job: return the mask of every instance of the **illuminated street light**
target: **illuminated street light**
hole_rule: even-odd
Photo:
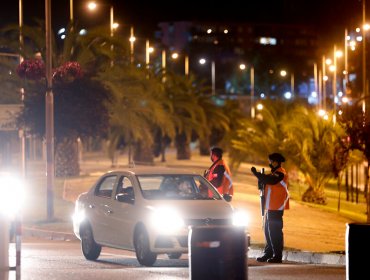
[[[216,93],[215,86],[215,61],[212,60],[211,65],[211,72],[212,88],[212,94],[214,97]],[[199,61],[200,64],[203,65],[207,62],[206,59],[202,58]]]
[[[189,76],[189,57],[186,53],[184,56],[184,72],[185,76]],[[177,60],[179,57],[179,53],[175,52],[171,54],[171,58],[175,60]],[[206,62],[204,58],[204,63],[202,63],[199,61],[200,64],[204,64]]]
[[[114,22],[114,9],[112,4],[110,7],[110,35],[113,36],[114,34],[114,30],[118,28],[119,26],[119,24]],[[96,10],[98,6],[96,2],[92,1],[90,2],[88,2],[87,6],[89,10],[94,11]]]
[[[290,99],[293,95],[294,97],[294,73],[291,73],[290,76],[290,82],[291,92],[288,93],[292,96],[286,95],[287,93],[284,94],[284,96],[288,99]],[[281,76],[283,77],[287,76],[287,71],[285,70],[281,70],[280,73]],[[289,96],[289,98],[288,98],[285,96]]]
[[[130,44],[130,60],[131,66],[134,62],[134,42],[136,41],[136,37],[134,35],[134,30],[133,26],[131,26],[130,31],[130,36],[129,40]]]
[[[254,87],[255,89],[254,80],[254,67],[252,66],[250,67],[250,71],[251,89],[251,117],[252,119],[255,118],[254,98]],[[243,63],[239,65],[239,67],[243,72],[246,68],[246,65]]]

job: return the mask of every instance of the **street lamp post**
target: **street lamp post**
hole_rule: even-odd
[[[211,84],[212,88],[212,94],[214,97],[216,93],[215,84],[216,79],[215,77],[216,71],[215,66],[215,62],[216,61],[212,60],[211,65],[211,80],[212,86]],[[204,58],[200,58],[202,59],[199,59],[199,63],[202,65],[203,65],[208,61]]]
[[[132,65],[134,62],[134,43],[136,39],[134,35],[134,28],[135,27],[131,26],[130,31],[130,39],[129,37],[130,45],[130,64]]]
[[[47,219],[52,220],[54,216],[54,203],[53,199],[54,195],[54,130],[54,105],[52,87],[52,55],[51,24],[51,0],[45,0],[45,18],[46,46],[46,74],[47,86],[45,100],[46,112],[45,119],[46,153],[46,164],[47,198]]]
[[[26,154],[25,148],[26,144],[25,143],[25,130],[26,129],[22,128],[19,131],[19,133],[21,141],[21,168],[22,176],[25,177],[26,175],[26,161],[25,152]],[[19,0],[19,39],[20,51],[22,51],[23,47],[23,0]],[[22,104],[24,101],[24,88],[20,88],[21,98]],[[23,63],[23,59],[22,55],[19,55],[19,64]]]
[[[326,109],[326,83],[327,79],[326,72],[326,59],[324,55],[322,58],[322,79],[323,77],[322,86],[322,107],[325,111]]]
[[[362,0],[363,5],[362,6],[362,19],[363,23],[362,30],[362,56],[362,94],[363,100],[362,109],[365,115],[366,111],[366,99],[367,95],[366,90],[366,32],[365,28],[366,20],[366,1]]]
[[[212,95],[215,96],[216,94],[216,87],[215,89],[216,85],[215,87],[216,80],[215,76],[216,72],[215,66],[215,62],[213,59],[211,64],[212,84]]]
[[[255,117],[254,98],[254,93],[255,95],[254,90],[254,68],[255,67],[251,66],[250,71],[251,87],[251,118],[254,119]]]
[[[337,53],[336,45],[334,45],[334,50],[333,48],[334,56],[333,54],[334,64],[333,81],[333,86],[332,84],[333,90],[333,122],[335,125],[336,121],[336,108],[337,90]]]
[[[185,76],[189,77],[189,58],[188,54],[185,54],[184,57],[184,72]],[[175,52],[173,54],[172,52],[171,58],[175,60],[179,57],[179,53]]]
[[[73,10],[73,0],[70,0],[70,20],[72,23],[74,19]]]
[[[250,106],[251,112],[251,118],[253,119],[255,116],[254,99],[254,68],[251,64],[250,69],[250,84],[251,82],[250,89],[251,87],[250,94],[250,98],[251,102]],[[244,71],[246,69],[246,65],[243,63],[239,65],[240,70]]]
[[[294,95],[295,91],[294,93],[295,82],[294,73],[292,72],[290,76],[290,81],[291,79],[290,83],[291,81],[291,91],[293,97]]]
[[[291,72],[290,77],[290,92],[293,97],[294,94],[294,74],[295,73]],[[287,71],[285,70],[281,70],[280,73],[281,76],[284,77],[287,75]]]

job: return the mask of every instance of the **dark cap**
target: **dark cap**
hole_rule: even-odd
[[[219,158],[221,158],[223,154],[223,150],[221,148],[217,147],[213,147],[210,149],[212,154],[214,154]]]
[[[281,162],[285,162],[285,160],[284,156],[283,156],[279,153],[273,153],[268,156],[268,157],[271,161],[275,161],[281,163]]]

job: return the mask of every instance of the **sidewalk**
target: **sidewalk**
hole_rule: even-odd
[[[284,261],[318,264],[345,265],[345,237],[346,223],[353,222],[335,213],[331,213],[291,201],[291,210],[284,212],[284,236],[285,242]],[[37,223],[25,220],[23,230],[23,236],[34,236],[54,240],[76,240],[72,230],[72,224],[67,211],[73,211],[73,203],[78,194],[72,190],[75,183],[86,185],[86,189],[104,172],[111,169],[111,163],[108,158],[101,154],[90,154],[85,156],[81,166],[81,173],[83,177],[66,180],[58,193],[65,199],[61,204],[67,203],[68,210],[62,212],[59,208],[63,205],[55,204],[55,210],[57,219],[56,223]],[[259,196],[254,177],[250,174],[250,165],[244,163],[233,177],[235,189],[234,199],[232,203],[234,207],[246,209],[250,214],[250,223],[249,230],[251,238],[251,245],[248,254],[251,259],[261,255],[264,241],[259,210]],[[191,160],[176,160],[174,152],[168,152],[166,162],[155,161],[155,165],[191,169],[201,174],[210,164],[208,156],[193,155]],[[35,168],[29,168],[29,176],[43,181],[43,174],[42,162]],[[127,167],[127,157],[121,156],[118,162],[119,168]],[[57,213],[63,213],[61,218]]]

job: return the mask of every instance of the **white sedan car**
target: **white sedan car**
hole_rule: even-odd
[[[232,225],[245,227],[246,218],[232,207],[203,176],[192,172],[183,170],[151,167],[142,169],[138,168],[116,171],[111,171],[101,176],[95,184],[88,192],[80,194],[76,202],[73,222],[75,235],[81,240],[81,248],[86,259],[95,260],[99,257],[102,246],[117,248],[135,251],[138,262],[146,266],[151,266],[155,263],[158,254],[167,254],[169,258],[180,258],[182,253],[188,253],[188,239],[189,227],[196,226]]]

